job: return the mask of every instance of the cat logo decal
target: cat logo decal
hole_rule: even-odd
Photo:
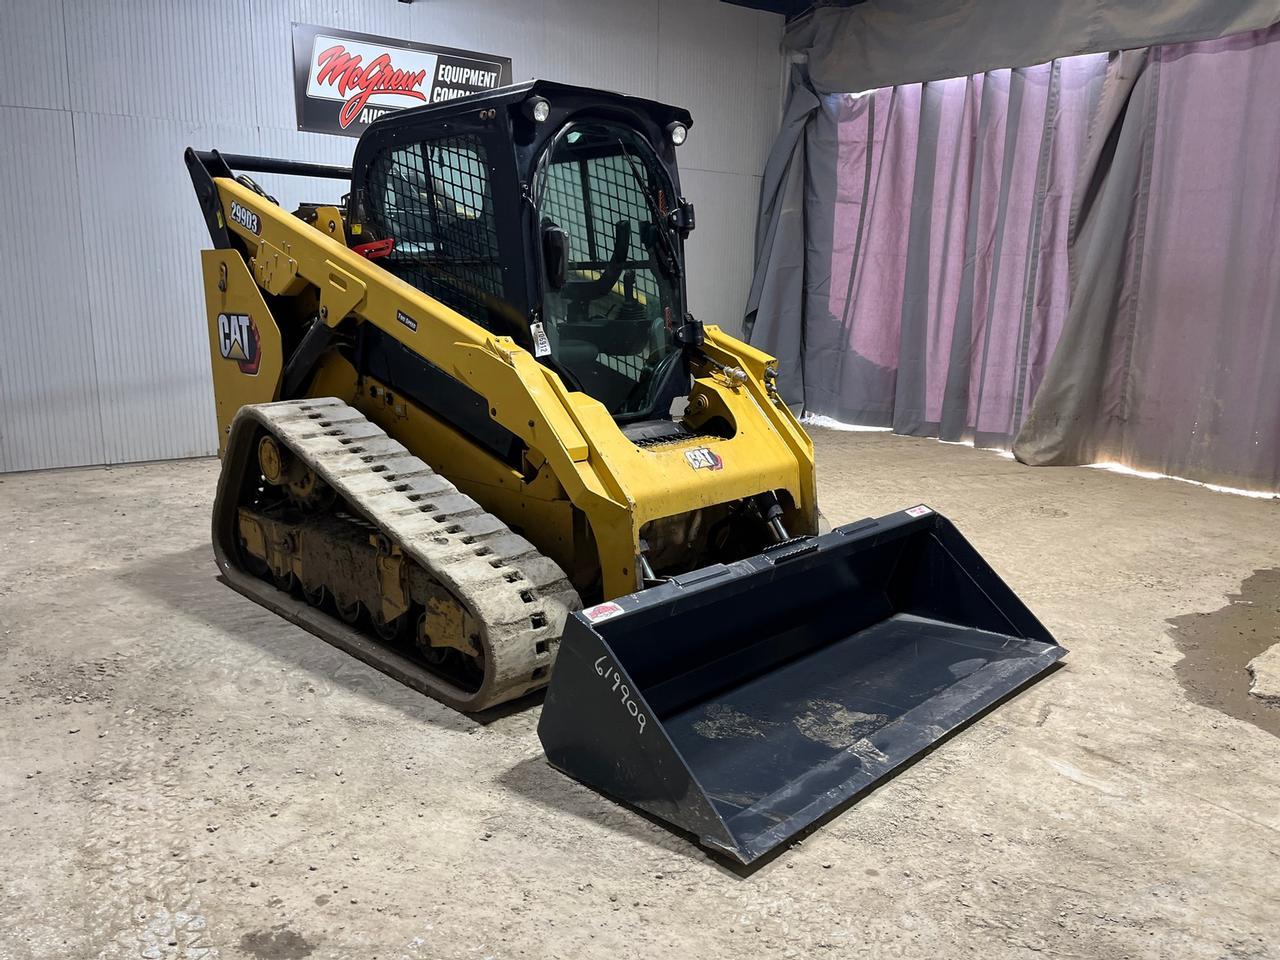
[[[258,373],[260,361],[259,338],[256,325],[248,314],[218,314],[218,336],[219,350],[222,357],[236,362],[242,373],[253,376]]]

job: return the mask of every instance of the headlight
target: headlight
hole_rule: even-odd
[[[526,115],[532,120],[539,123],[546,121],[549,117],[550,111],[550,106],[548,101],[544,98],[535,96],[525,101],[523,105],[523,109]]]

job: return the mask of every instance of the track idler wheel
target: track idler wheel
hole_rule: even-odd
[[[345,602],[336,596],[334,598],[336,613],[346,623],[350,625],[355,625],[360,621],[362,605],[358,599],[355,599]]]
[[[306,467],[302,467],[293,471],[293,476],[287,486],[291,498],[297,503],[305,505],[317,505],[321,503],[321,499],[326,488],[316,475],[314,471]]]
[[[332,501],[331,490],[310,467],[295,458],[270,434],[264,434],[258,442],[258,459],[260,471],[269,484],[285,488],[291,500],[299,505],[319,509]]]
[[[383,619],[379,614],[371,617],[375,632],[384,642],[395,643],[403,639],[407,633],[411,618],[408,612],[387,620]]]
[[[419,655],[431,666],[438,669],[444,666],[448,661],[452,648],[433,644],[427,631],[428,615],[424,612],[418,616],[414,632],[414,645]]]
[[[258,446],[258,458],[260,471],[265,479],[272,485],[281,485],[287,482],[287,475],[288,461],[287,454],[280,446],[274,438],[268,434],[261,437]]]

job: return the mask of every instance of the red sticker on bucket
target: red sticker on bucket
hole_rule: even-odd
[[[932,512],[931,508],[924,505],[918,505],[904,511],[906,514],[913,517],[920,517]]]
[[[591,622],[598,622],[620,614],[624,612],[622,608],[617,604],[612,602],[605,602],[583,610],[583,615]]]

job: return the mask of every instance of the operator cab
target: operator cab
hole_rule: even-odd
[[[687,395],[690,384],[689,351],[701,344],[701,328],[686,312],[683,242],[693,224],[693,207],[681,198],[674,153],[692,121],[686,111],[645,100],[537,80],[440,104],[388,114],[369,126],[354,154],[352,218],[374,237],[395,240],[380,265],[494,333],[510,336],[560,375],[568,387],[598,399],[621,424],[668,419],[673,399]]]

